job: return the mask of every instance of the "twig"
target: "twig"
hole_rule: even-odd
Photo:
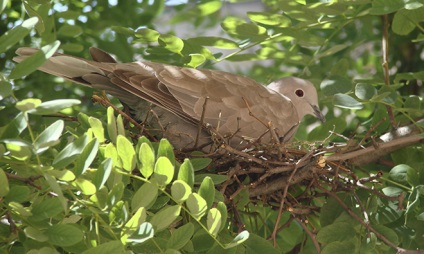
[[[371,136],[371,132],[373,132],[379,125],[385,121],[386,121],[386,119],[384,116],[380,121],[371,127],[364,136],[359,143],[360,146],[364,143],[367,138]]]
[[[294,218],[301,226],[310,237],[317,251],[317,253],[321,253],[320,245],[319,244],[316,238],[316,235],[310,231],[306,225],[299,219],[298,218]]]
[[[207,102],[209,98],[210,97],[206,97],[204,102],[201,116],[200,121],[198,125],[198,129],[195,141],[194,147],[196,148],[198,144],[199,138],[202,131],[204,120],[206,109]]]
[[[240,151],[237,150],[228,145],[222,143],[221,148],[233,154],[235,154],[245,158],[261,165],[264,165],[265,163],[266,162],[253,156],[247,153]]]
[[[349,160],[350,163],[354,165],[365,165],[371,162],[376,161],[381,157],[392,152],[397,150],[401,148],[412,144],[417,143],[424,139],[424,137],[419,135],[413,135],[395,139],[389,142],[379,142],[378,147],[372,146],[368,147],[364,149],[348,152],[341,154],[334,154],[326,157],[326,161],[345,161]]]
[[[8,173],[6,171],[6,174],[7,178],[17,180],[25,183],[39,190],[43,189],[41,187],[34,184],[34,180],[35,181],[39,179],[43,177],[41,176],[36,176],[24,177],[18,176],[14,174]]]
[[[155,141],[157,141],[155,137],[152,135],[146,130],[145,130],[144,126],[140,124],[130,116],[126,113],[118,108],[109,101],[97,95],[93,95],[92,98],[94,101],[100,103],[102,106],[107,107],[111,107],[117,112],[130,122],[140,130],[145,133],[148,137]]]
[[[389,31],[389,26],[388,15],[386,14],[382,16],[383,22],[383,32],[382,43],[383,65],[382,63],[384,76],[385,83],[388,87],[390,86],[389,65],[388,60],[389,52],[388,54],[389,41],[388,43]],[[386,105],[387,110],[392,128],[396,129],[396,124],[394,116],[393,109],[388,105]]]
[[[294,177],[296,173],[300,163],[309,159],[312,155],[312,151],[308,153],[303,157],[296,163],[295,167],[287,180],[287,183],[285,187],[283,192],[283,196],[281,199],[281,201],[277,217],[272,235],[272,238],[274,243],[274,247],[276,247],[277,246],[276,239],[277,232],[279,223],[281,219],[281,215],[283,211],[284,204],[287,196],[289,186],[291,185],[292,180]]]

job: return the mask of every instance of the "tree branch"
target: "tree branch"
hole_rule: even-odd
[[[351,164],[356,165],[365,165],[376,161],[382,157],[395,151],[407,146],[421,142],[423,143],[424,137],[421,133],[421,131],[418,127],[414,125],[409,126],[401,127],[383,135],[379,137],[379,141],[374,143],[373,145],[359,150],[353,150],[347,151],[343,153],[336,153],[326,157],[326,161],[347,161]],[[417,122],[424,122],[424,119],[423,119]]]

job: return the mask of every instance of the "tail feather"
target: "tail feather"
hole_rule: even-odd
[[[38,69],[44,72],[67,79],[74,82],[87,86],[92,86],[82,78],[85,75],[93,73],[104,75],[106,74],[100,67],[100,63],[71,56],[64,55],[57,53],[51,57],[40,67]],[[38,49],[28,48],[19,48],[16,52],[17,56],[12,59],[17,62],[21,62],[29,57],[34,54],[38,52]]]
[[[107,53],[97,48],[91,48],[90,52],[94,61],[84,59],[72,56],[56,53],[51,57],[40,67],[38,69],[42,71],[71,81],[82,85],[92,87],[98,90],[103,90],[120,100],[123,104],[127,105],[131,108],[136,108],[140,101],[139,97],[112,83],[110,79],[110,73],[112,73],[117,64],[114,58]],[[30,48],[19,48],[16,52],[17,56],[12,59],[17,62],[21,62],[32,55],[38,52],[38,49]]]

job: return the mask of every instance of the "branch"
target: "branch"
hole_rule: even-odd
[[[265,195],[273,193],[273,192],[285,189],[288,186],[299,183],[303,180],[308,179],[312,179],[314,175],[317,171],[321,169],[316,166],[316,161],[314,160],[305,166],[298,169],[297,173],[291,177],[292,176],[287,176],[279,177],[267,182],[261,184],[254,188],[249,189],[249,197],[253,197],[261,195]]]
[[[368,147],[359,150],[347,151],[343,153],[336,153],[326,157],[326,161],[347,161],[354,165],[365,165],[377,161],[382,157],[404,147],[424,141],[424,136],[420,133],[422,132],[418,127],[414,125],[401,127],[379,137],[379,141]],[[424,119],[423,119],[417,122],[424,122]]]
[[[386,14],[382,16],[383,20],[383,31],[382,44],[383,64],[382,63],[384,76],[385,84],[389,87],[390,85],[389,67],[388,58],[389,55],[388,50],[389,44],[388,40],[389,34],[389,26],[388,15]],[[396,129],[396,125],[394,117],[393,109],[388,105],[386,105],[386,107],[389,117],[392,128]]]

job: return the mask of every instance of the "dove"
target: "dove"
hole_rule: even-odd
[[[325,119],[319,108],[317,92],[313,84],[306,80],[295,77],[285,77],[264,86],[250,78],[217,70],[188,68],[147,61],[140,61],[128,63],[119,63],[109,54],[97,48],[89,48],[93,60],[88,60],[68,55],[57,53],[51,57],[38,69],[42,71],[107,93],[119,99],[122,104],[129,109],[132,118],[165,137],[178,149],[185,149],[199,147],[209,147],[214,144],[224,143],[238,149],[250,143],[291,142],[301,121],[305,115],[313,115],[324,123]],[[19,63],[39,50],[31,48],[19,48],[16,52],[17,56],[13,60]]]

